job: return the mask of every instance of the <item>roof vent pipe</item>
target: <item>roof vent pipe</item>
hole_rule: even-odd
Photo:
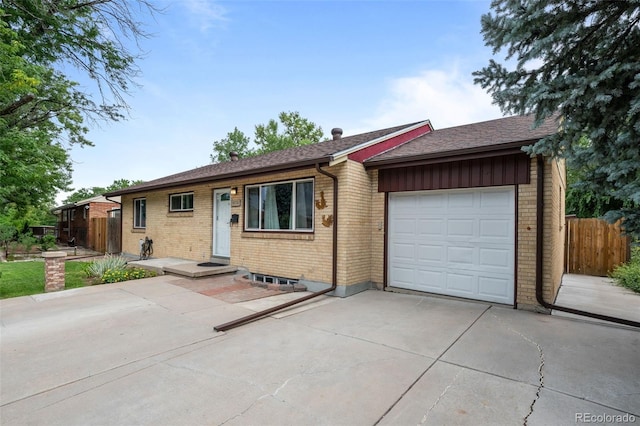
[[[340,128],[333,128],[331,131],[331,132],[333,139],[333,140],[337,140],[341,139],[343,132],[344,131]]]
[[[229,154],[230,160],[233,161],[238,161],[239,157],[238,158],[238,153],[234,151],[231,151]]]

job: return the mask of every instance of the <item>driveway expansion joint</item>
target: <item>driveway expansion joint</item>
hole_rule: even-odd
[[[418,376],[400,396],[383,414],[374,424],[374,426],[379,424],[405,396],[424,376],[465,334],[483,317],[485,313],[491,309],[491,305],[488,305],[471,323],[468,327],[464,329],[450,345]],[[434,408],[435,404],[427,411],[427,413]],[[446,392],[445,392],[438,398],[437,402]],[[423,423],[425,420],[423,416]]]

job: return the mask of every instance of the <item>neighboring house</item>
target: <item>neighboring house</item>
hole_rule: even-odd
[[[96,222],[91,219],[100,218],[107,218],[110,212],[120,209],[120,197],[109,197],[109,199],[101,195],[95,197],[64,205],[57,207],[52,211],[57,217],[57,235],[60,242],[64,244],[70,243],[74,245],[81,246],[90,249],[94,249],[94,236],[99,230],[93,229]]]
[[[338,285],[334,295],[347,296],[369,288],[413,290],[494,302],[524,308],[539,309],[535,294],[537,284],[541,286],[546,301],[553,302],[563,273],[565,172],[563,161],[528,157],[520,148],[558,131],[558,123],[551,120],[532,130],[532,116],[506,118],[439,130],[426,121],[343,138],[341,129],[333,129],[333,140],[244,159],[209,165],[106,194],[110,197],[122,195],[122,245],[124,253],[139,253],[139,240],[147,236],[154,240],[154,257],[175,257],[204,261],[214,260],[247,268],[253,274],[269,280],[289,279],[302,281],[311,291],[326,288],[334,281]],[[537,184],[542,171],[541,187]]]

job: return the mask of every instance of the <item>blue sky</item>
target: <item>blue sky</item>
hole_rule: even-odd
[[[165,11],[146,21],[146,30],[154,36],[141,42],[146,55],[138,64],[142,72],[138,84],[127,99],[132,111],[128,121],[92,127],[88,136],[95,147],[72,147],[73,188],[107,186],[117,179],[149,180],[209,164],[213,141],[223,138],[236,127],[252,137],[255,124],[266,123],[283,111],[295,111],[321,126],[327,138],[332,127],[342,127],[345,136],[429,118],[436,129],[501,117],[501,113],[482,89],[474,85],[471,73],[487,64],[492,55],[491,49],[485,46],[480,31],[480,15],[489,12],[489,1],[303,1],[250,1],[177,0],[160,2]],[[67,196],[62,192],[57,198],[58,203]]]

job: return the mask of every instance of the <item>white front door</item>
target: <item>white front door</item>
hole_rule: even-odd
[[[213,256],[230,257],[230,220],[231,216],[230,203],[230,189],[219,189],[214,191],[214,196],[213,217],[214,221],[213,228]]]

